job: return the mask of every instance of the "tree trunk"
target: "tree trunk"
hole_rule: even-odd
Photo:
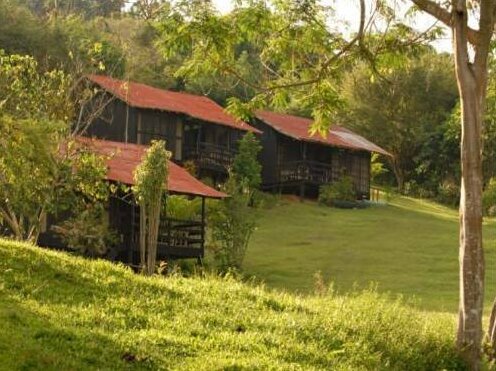
[[[139,237],[140,249],[140,269],[142,272],[146,272],[146,245],[147,225],[146,210],[145,203],[141,201],[140,205],[140,233]]]
[[[479,369],[480,349],[482,338],[482,323],[484,280],[484,261],[482,241],[482,185],[480,100],[475,89],[462,94],[462,126],[461,159],[462,171],[460,209],[460,302],[457,344],[464,358],[472,369]]]
[[[398,190],[399,193],[403,194],[404,190],[404,175],[403,171],[399,165],[397,160],[393,158],[390,162],[396,179]]]
[[[147,266],[149,275],[154,275],[155,271],[157,252],[157,243],[158,233],[160,221],[160,210],[161,200],[162,199],[158,198],[150,205],[148,225],[148,247]]]
[[[481,345],[482,337],[482,322],[484,283],[484,261],[482,240],[482,111],[485,88],[481,89],[482,82],[477,79],[472,65],[468,60],[466,52],[456,51],[455,56],[457,78],[461,101],[462,114],[461,145],[461,192],[459,213],[460,217],[460,249],[459,253],[460,273],[460,294],[459,317],[457,337],[457,345],[463,357],[471,369],[478,370],[480,366]],[[457,40],[458,35],[455,26],[455,45],[465,40]]]

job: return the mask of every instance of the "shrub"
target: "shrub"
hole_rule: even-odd
[[[165,205],[165,211],[168,217],[177,219],[188,220],[194,220],[200,217],[201,213],[201,200],[198,198],[190,199],[185,196],[172,196],[168,195]]]
[[[334,206],[336,201],[347,201],[352,202],[356,201],[356,196],[353,183],[352,178],[348,176],[342,176],[339,180],[332,183],[321,186],[319,192],[319,203],[329,206]]]
[[[73,217],[52,228],[61,238],[64,243],[71,249],[83,255],[93,257],[101,257],[107,254],[109,250],[117,241],[117,234],[109,228],[108,222],[105,211],[101,205],[95,205],[79,213]]]
[[[460,189],[458,185],[452,182],[445,181],[439,185],[437,192],[436,200],[441,203],[446,205],[453,206],[453,207],[458,206],[460,197]]]
[[[371,157],[371,166],[370,170],[371,176],[371,181],[372,183],[376,183],[381,175],[386,174],[390,171],[385,167],[384,163],[380,161],[380,155],[376,153],[373,153]]]
[[[214,258],[219,269],[224,272],[228,271],[230,268],[241,269],[242,265],[250,238],[256,227],[256,209],[250,206],[251,198],[246,186],[241,185],[237,183],[234,177],[230,176],[223,190],[231,196],[210,206],[208,224],[210,236],[209,248],[214,252]]]
[[[404,183],[403,194],[407,196],[414,197],[418,197],[420,192],[419,190],[420,188],[416,181],[414,180],[412,180]]]
[[[496,214],[496,178],[491,178],[485,188],[483,194],[483,209],[485,214],[491,216],[495,216]]]

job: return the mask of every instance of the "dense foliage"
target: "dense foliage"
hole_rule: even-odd
[[[0,141],[0,224],[7,229],[8,233],[18,239],[36,240],[40,232],[41,223],[47,214],[57,215],[58,213],[70,210],[76,214],[87,205],[103,201],[108,195],[108,189],[103,180],[106,170],[99,158],[75,146],[70,135],[69,121],[72,117],[74,110],[69,91],[72,84],[71,76],[59,70],[40,71],[37,63],[32,57],[6,54],[0,50],[0,130],[2,134]]]
[[[484,190],[483,195],[483,203],[484,213],[487,215],[492,216],[496,216],[496,178],[491,178],[487,184]]]
[[[445,124],[457,101],[456,82],[452,73],[451,58],[445,55],[439,55],[431,51],[426,51],[417,56],[412,56],[398,66],[393,66],[379,78],[374,78],[367,65],[359,65],[347,75],[342,84],[342,94],[345,104],[342,114],[343,119],[349,126],[384,148],[393,155],[388,161],[399,189],[403,191],[407,182],[421,183],[424,188],[436,193],[438,185],[450,176],[457,180],[453,171],[457,166],[448,167],[453,158],[457,158],[457,141],[450,138]]]

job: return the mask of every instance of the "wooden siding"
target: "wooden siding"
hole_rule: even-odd
[[[318,196],[318,186],[335,181],[344,175],[352,177],[358,198],[369,198],[370,176],[370,153],[365,151],[353,151],[319,144],[296,140],[280,133],[257,118],[251,125],[264,132],[261,137],[262,150],[259,157],[262,167],[262,188],[269,190],[276,190],[299,194],[304,194],[314,197]]]
[[[129,137],[129,133],[132,132],[129,127],[134,121],[134,110],[121,101],[113,98],[98,118],[91,123],[84,134],[90,136],[108,140],[123,142],[132,142]],[[128,125],[128,129],[126,132],[126,121]]]
[[[221,180],[226,177],[228,168],[231,164],[237,150],[239,141],[245,133],[244,131],[191,118],[186,115],[156,110],[131,107],[118,99],[112,99],[102,115],[89,126],[86,135],[109,140],[147,145],[153,140],[161,139],[166,141],[167,149],[172,152],[172,160],[181,163],[190,160],[195,162],[199,172],[203,175],[211,176],[217,180]]]

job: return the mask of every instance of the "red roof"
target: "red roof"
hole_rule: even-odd
[[[148,146],[94,139],[83,137],[78,137],[77,141],[83,144],[92,150],[101,155],[109,157],[107,161],[108,170],[106,179],[116,181],[129,185],[134,185],[134,170],[140,163]],[[169,160],[168,191],[175,193],[207,197],[212,198],[223,198],[228,196],[206,185],[188,173],[185,169],[170,161]]]
[[[185,114],[189,116],[209,122],[226,126],[245,131],[260,133],[258,130],[226,113],[223,108],[208,97],[176,92],[156,88],[143,84],[129,81],[124,81],[101,75],[87,75],[88,79],[99,85],[104,89],[128,104],[133,107],[148,109],[155,109],[165,111]]]
[[[310,128],[313,123],[312,119],[267,111],[257,111],[255,116],[277,131],[296,140],[319,143],[330,146],[340,147],[355,150],[361,150],[379,153],[387,156],[391,156],[387,151],[378,146],[359,135],[345,128],[335,125],[330,128],[326,138],[317,133],[310,135]]]

